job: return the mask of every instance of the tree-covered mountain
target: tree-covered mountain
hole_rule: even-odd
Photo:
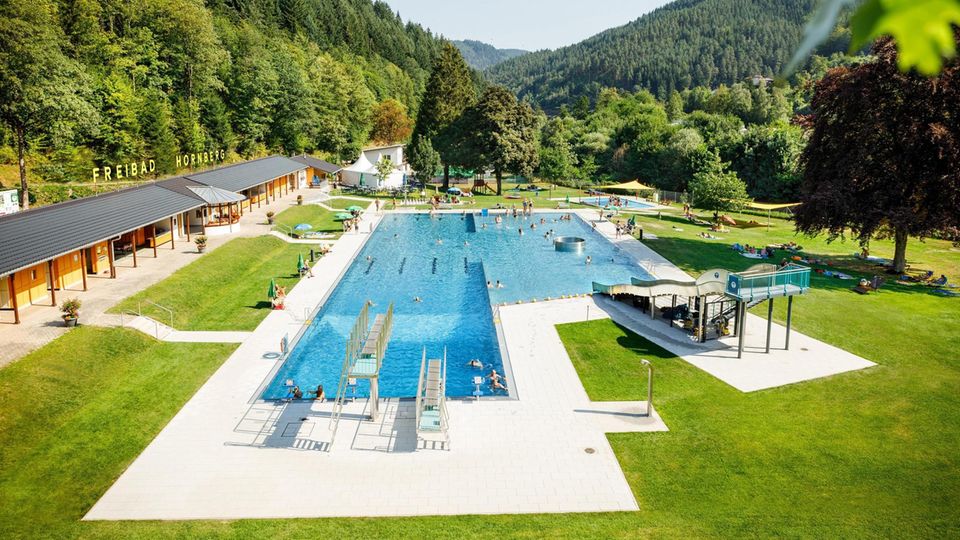
[[[271,152],[319,152],[335,158],[352,157],[371,135],[377,114],[403,114],[414,118],[434,59],[444,41],[415,23],[403,23],[385,2],[366,0],[8,0],[0,3],[0,95],[0,163],[16,164],[20,148],[35,181],[86,182],[93,167],[155,158],[158,174],[174,173],[176,155],[214,149],[245,157]],[[394,99],[389,107],[377,106]]]
[[[528,53],[528,51],[517,49],[499,49],[493,46],[483,42],[472,40],[456,40],[452,42],[460,51],[468,65],[478,70],[483,70],[489,68],[502,62]]]
[[[673,90],[733,83],[754,75],[775,76],[790,58],[801,38],[804,24],[816,4],[817,0],[677,0],[626,25],[608,30],[577,44],[551,51],[539,51],[508,60],[487,70],[488,79],[515,90],[521,97],[527,96],[547,108],[554,109],[585,95],[594,100],[600,88],[611,87],[630,90],[644,88],[663,98]],[[819,49],[822,55],[845,47],[844,36],[840,35]]]

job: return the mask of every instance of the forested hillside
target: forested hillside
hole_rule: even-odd
[[[509,59],[522,55],[527,54],[528,51],[517,49],[499,49],[489,44],[473,40],[457,40],[453,42],[460,51],[468,65],[475,69],[482,70],[486,69]]]
[[[528,96],[550,110],[583,95],[595,99],[600,88],[611,87],[629,90],[644,88],[663,98],[671,91],[700,86],[714,87],[722,83],[731,84],[753,75],[774,76],[790,58],[800,40],[804,24],[817,0],[679,0],[660,8],[624,26],[605,31],[578,44],[551,51],[540,51],[506,61],[486,71],[491,80],[515,90],[521,97]],[[843,35],[821,48],[821,55],[843,48]]]
[[[275,151],[285,152],[318,151],[334,157],[354,157],[358,148],[369,140],[377,111],[400,112],[413,118],[441,40],[414,23],[404,24],[386,3],[367,0],[10,0],[0,3],[0,86],[5,94],[0,109],[4,123],[0,130],[0,163],[16,164],[18,143],[24,143],[34,180],[86,182],[94,166],[155,158],[158,174],[174,172],[176,154],[218,149],[244,157]],[[391,99],[389,107],[376,106]]]

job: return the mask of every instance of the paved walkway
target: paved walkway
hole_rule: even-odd
[[[637,503],[604,434],[610,432],[666,431],[658,415],[646,417],[646,402],[593,403],[588,399],[553,325],[583,319],[592,299],[580,298],[500,308],[505,337],[513,366],[513,384],[521,398],[450,401],[450,449],[417,449],[412,401],[391,399],[381,401],[382,417],[378,422],[360,421],[368,403],[363,399],[347,406],[331,449],[329,418],[333,403],[306,402],[282,405],[254,401],[261,383],[270,376],[274,363],[262,357],[276,348],[276,336],[291,329],[290,321],[274,312],[190,401],[88,513],[85,519],[225,519],[242,518],[575,512],[637,510]],[[289,296],[315,295],[341,267],[329,263],[312,283],[301,282]],[[594,317],[606,316],[594,304]]]
[[[78,297],[83,303],[80,322],[84,324],[100,324],[105,311],[121,300],[142,290],[164,279],[175,271],[200,257],[194,244],[183,239],[175,243],[176,250],[167,245],[158,248],[158,258],[154,258],[152,249],[138,249],[138,267],[133,269],[132,256],[127,256],[117,260],[117,279],[110,279],[104,275],[88,276],[88,291],[82,291],[79,285],[57,293],[58,301],[67,298]],[[0,367],[15,361],[31,351],[44,345],[67,331],[63,324],[58,307],[41,305],[25,307],[21,312],[21,325],[7,324],[13,319],[10,314],[0,315],[5,322],[0,324]],[[241,226],[238,231],[228,235],[208,237],[208,253],[234,238],[257,236],[270,233],[271,227],[266,222],[266,212],[272,210],[277,213],[296,204],[296,196],[306,191],[299,190],[290,192],[267,205],[262,206],[244,214],[240,221]]]
[[[211,519],[625,511],[639,508],[605,435],[609,432],[648,432],[668,429],[653,409],[651,417],[644,402],[591,403],[556,331],[555,324],[612,316],[724,380],[748,388],[738,377],[756,380],[759,386],[803,380],[794,372],[788,373],[776,354],[762,355],[752,364],[737,364],[719,350],[730,346],[721,340],[703,350],[684,336],[671,335],[658,320],[648,326],[625,306],[601,297],[584,297],[500,307],[499,312],[505,346],[511,367],[508,384],[515,399],[493,398],[449,401],[451,445],[422,447],[415,434],[413,403],[409,400],[383,399],[379,421],[365,421],[366,399],[347,405],[335,441],[329,428],[332,402],[267,403],[257,399],[279,365],[270,353],[277,352],[281,335],[293,335],[308,322],[296,314],[313,311],[335,284],[369,234],[343,235],[332,252],[314,267],[315,278],[301,280],[288,294],[287,311],[271,313],[204,385],[83,518],[90,520],[149,519]],[[630,238],[614,241],[659,277],[688,278],[656,253]],[[813,356],[826,354],[826,366],[842,351],[826,347],[804,351],[803,362],[816,362]],[[798,350],[814,346],[813,340],[794,334]],[[645,387],[645,372],[638,362],[636,384]],[[612,237],[613,227],[599,222],[598,231]],[[751,321],[747,334],[755,334]]]

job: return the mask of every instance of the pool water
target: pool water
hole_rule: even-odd
[[[654,203],[645,202],[625,197],[619,197],[622,204],[621,208],[634,209],[647,209],[657,207]],[[584,198],[580,201],[584,204],[601,207],[608,206],[610,198],[606,196],[600,197],[594,197]]]
[[[286,398],[288,378],[305,390],[323,384],[328,397],[333,397],[338,385],[347,336],[365,301],[371,300],[370,319],[394,302],[394,328],[379,376],[381,397],[408,397],[415,396],[423,346],[431,358],[439,358],[447,348],[447,396],[470,396],[475,388],[471,379],[492,369],[504,372],[491,305],[591,292],[592,282],[629,283],[630,277],[649,277],[638,265],[574,214],[571,220],[560,220],[561,213],[538,213],[528,218],[505,216],[499,225],[493,216],[442,214],[432,218],[425,214],[394,214],[385,216],[318,313],[262,395],[264,399]],[[544,233],[553,229],[553,236],[578,236],[587,239],[583,253],[557,252]],[[466,364],[475,357],[485,365],[481,371]],[[366,381],[360,380],[357,395],[367,396]],[[503,288],[486,286],[499,280]],[[486,396],[491,391],[484,385],[482,389]]]

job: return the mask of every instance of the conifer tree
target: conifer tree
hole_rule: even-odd
[[[413,137],[424,136],[430,138],[433,146],[439,152],[444,163],[444,189],[449,187],[449,167],[454,158],[454,141],[448,131],[451,124],[459,118],[465,110],[476,98],[476,90],[473,83],[470,69],[455,46],[448,42],[443,46],[433,66],[419,110]]]

